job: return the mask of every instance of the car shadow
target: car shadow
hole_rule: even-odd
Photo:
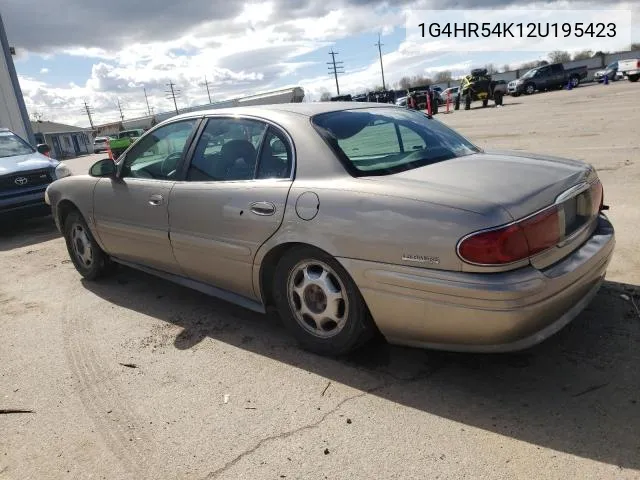
[[[207,337],[305,370],[402,405],[543,447],[626,468],[640,468],[640,332],[640,313],[633,305],[640,305],[640,290],[637,286],[606,282],[590,306],[571,324],[549,340],[527,351],[514,354],[485,355],[459,354],[390,346],[382,340],[376,340],[348,357],[337,359],[319,357],[299,349],[275,317],[257,314],[131,269],[120,267],[114,276],[99,282],[83,282],[84,287],[111,303],[182,327],[174,341],[175,348],[182,350],[191,348]]]
[[[20,220],[3,221],[0,225],[0,251],[7,251],[17,248],[26,247],[48,241],[61,236],[56,227],[52,215],[42,217]]]

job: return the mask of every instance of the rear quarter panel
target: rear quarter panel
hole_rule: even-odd
[[[357,259],[389,264],[410,266],[449,271],[463,271],[463,265],[456,252],[457,241],[471,231],[501,223],[508,219],[505,212],[492,219],[486,215],[426,201],[355,190],[353,180],[335,178],[321,181],[296,181],[290,190],[281,227],[257,252],[254,271],[254,290],[260,293],[260,265],[269,251],[285,243],[302,243],[316,247],[337,258]],[[313,196],[317,196],[317,210],[312,219],[304,220],[314,214]]]

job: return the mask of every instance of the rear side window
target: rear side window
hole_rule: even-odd
[[[459,134],[435,120],[429,118],[421,112],[399,108],[371,108],[332,112],[314,116],[312,121],[318,132],[330,145],[349,173],[355,176],[387,175],[479,152],[478,148]]]

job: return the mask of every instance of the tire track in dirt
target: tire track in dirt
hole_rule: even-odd
[[[128,405],[129,401],[112,380],[114,374],[102,366],[114,361],[101,357],[98,351],[91,344],[95,336],[92,322],[88,315],[70,314],[67,308],[63,307],[61,317],[63,321],[63,337],[65,354],[71,373],[80,382],[75,387],[84,408],[85,413],[94,425],[97,432],[125,470],[135,479],[150,478],[161,478],[152,471],[163,464],[157,456],[156,444],[150,432],[145,431],[144,426],[135,413]]]

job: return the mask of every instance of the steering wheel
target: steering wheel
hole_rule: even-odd
[[[175,152],[168,155],[162,162],[161,167],[161,174],[168,177],[176,173],[176,167],[182,155],[182,152]]]

